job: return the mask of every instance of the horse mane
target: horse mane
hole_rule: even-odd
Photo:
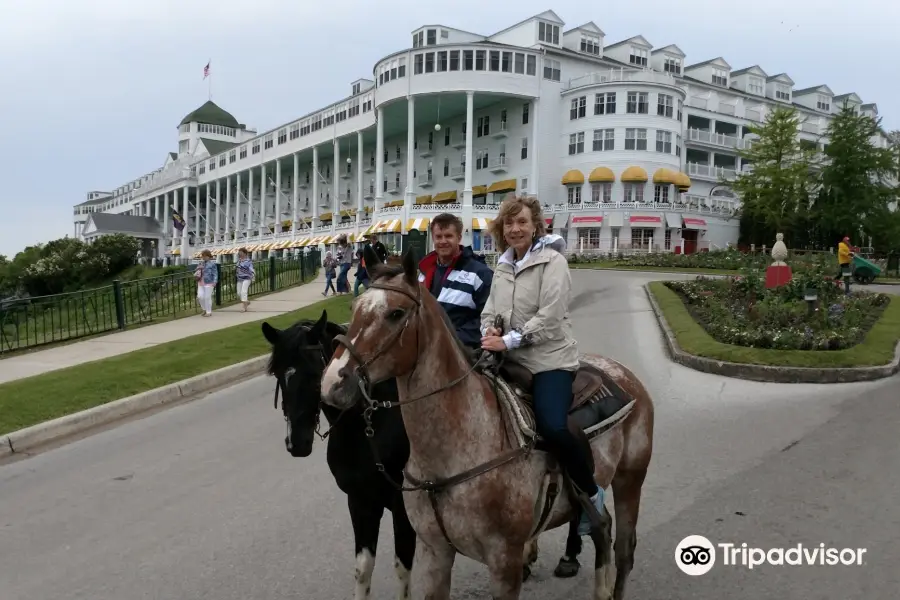
[[[317,319],[300,319],[290,326],[281,331],[282,341],[281,348],[273,347],[267,365],[267,373],[271,375],[275,375],[276,364],[282,353],[286,353],[296,349],[300,344],[304,336],[308,335],[309,331],[318,321]],[[327,320],[325,328],[325,337],[332,341],[338,334],[346,334],[346,328],[339,324]],[[327,343],[323,345],[329,358],[333,351]]]

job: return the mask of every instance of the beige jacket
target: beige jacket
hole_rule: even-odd
[[[507,359],[519,363],[533,373],[559,369],[573,371],[578,368],[579,356],[569,317],[569,305],[571,297],[571,277],[566,257],[561,252],[565,246],[564,240],[558,235],[547,235],[533,245],[523,259],[516,264],[512,248],[501,256],[495,269],[490,293],[481,317],[482,333],[492,326],[496,315],[502,315],[504,324],[504,340],[508,348]]]

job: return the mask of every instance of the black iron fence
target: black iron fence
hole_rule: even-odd
[[[192,269],[181,273],[126,282],[115,281],[109,286],[65,294],[0,301],[0,355],[51,344],[124,329],[131,326],[175,319],[202,313],[197,298],[197,286]],[[270,258],[254,262],[255,278],[250,287],[249,296],[256,296],[295,286],[310,281],[316,277],[321,261],[318,250],[293,258]],[[237,289],[236,264],[220,264],[218,283],[215,290],[215,306],[222,306],[238,301]]]

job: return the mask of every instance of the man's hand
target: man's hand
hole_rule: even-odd
[[[485,350],[495,352],[505,351],[507,348],[505,343],[501,337],[494,335],[487,335],[481,339],[481,347]]]
[[[501,331],[497,328],[493,327],[488,327],[486,330],[485,337],[496,337],[501,335]]]

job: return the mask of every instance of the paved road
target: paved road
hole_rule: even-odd
[[[722,378],[685,369],[666,360],[641,283],[660,276],[628,273],[588,272],[576,274],[576,323],[584,350],[603,352],[626,362],[645,380],[657,399],[656,456],[645,487],[636,563],[629,597],[642,600],[714,599],[896,597],[898,551],[892,541],[900,527],[900,512],[893,497],[900,488],[899,381],[822,386],[762,384]],[[53,598],[97,600],[180,599],[344,599],[352,596],[354,562],[347,506],[328,473],[321,444],[310,459],[291,459],[283,449],[283,419],[272,407],[272,382],[257,378],[200,399],[53,450],[0,468],[0,596],[5,600]],[[675,546],[688,533],[754,545],[826,544],[869,548],[863,567],[738,569],[717,565],[710,574],[692,579],[674,568]],[[587,570],[574,580],[555,580],[551,572],[564,544],[563,530],[544,535],[535,577],[526,584],[524,599],[588,599],[592,577]],[[395,597],[389,517],[385,518],[373,586],[373,598]],[[460,558],[454,571],[454,599],[487,598],[484,568]]]

